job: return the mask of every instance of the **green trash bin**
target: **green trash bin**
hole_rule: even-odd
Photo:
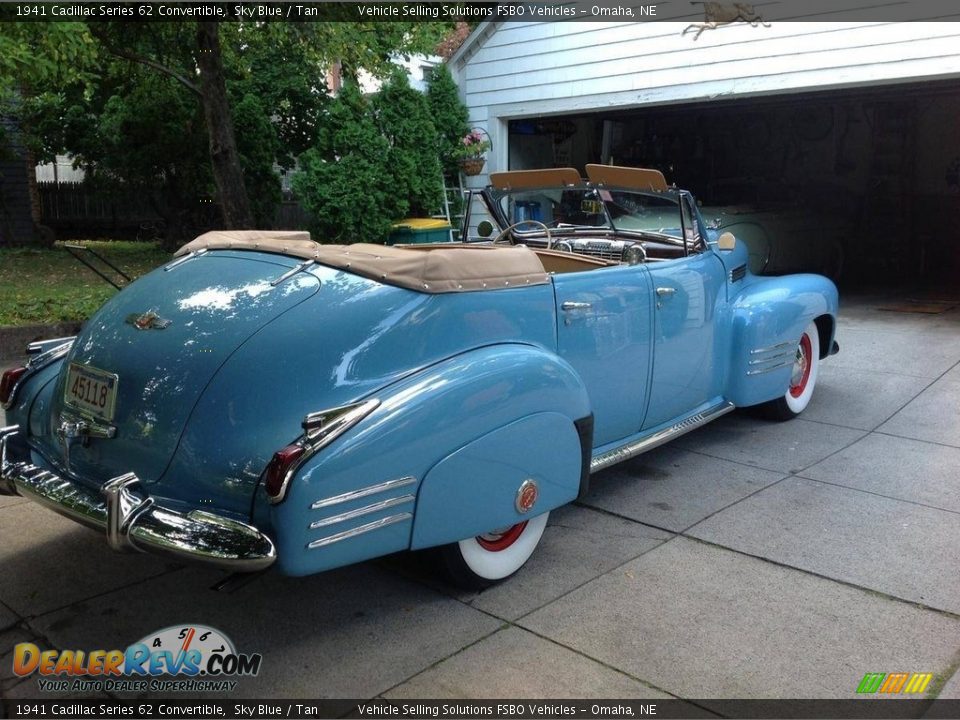
[[[391,232],[386,241],[386,245],[438,243],[449,242],[451,225],[444,219],[422,218],[407,218],[394,224]]]

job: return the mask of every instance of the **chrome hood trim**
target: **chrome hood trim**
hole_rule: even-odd
[[[104,532],[110,547],[122,551],[133,550],[166,556],[182,562],[197,562],[236,572],[251,572],[265,569],[276,561],[276,548],[269,537],[251,525],[212,513],[198,510],[183,512],[164,506],[151,497],[137,494],[139,479],[131,472],[104,483],[102,497],[64,477],[26,462],[13,462],[7,459],[7,442],[19,432],[19,426],[0,427],[0,494],[16,494],[32,500],[80,524]]]

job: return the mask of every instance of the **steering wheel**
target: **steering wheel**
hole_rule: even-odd
[[[546,236],[547,249],[551,249],[553,243],[549,227],[542,222],[535,220],[524,220],[513,224],[501,231],[492,241],[494,245],[503,243],[504,238],[512,231],[523,225],[532,224],[539,226],[542,228]],[[513,244],[508,240],[508,244]]]

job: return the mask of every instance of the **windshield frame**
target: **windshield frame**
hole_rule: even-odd
[[[552,203],[557,202],[549,196],[570,192],[594,193],[600,212],[594,214],[603,216],[603,224],[562,224],[550,227],[551,236],[573,234],[611,236],[615,235],[648,239],[684,247],[684,255],[688,255],[691,250],[686,226],[688,222],[684,212],[684,197],[691,194],[675,188],[664,190],[640,190],[636,188],[582,182],[575,184],[558,186],[528,187],[512,189],[498,189],[488,185],[479,192],[489,213],[501,232],[515,223],[510,221],[508,214],[510,206],[504,207],[503,200],[512,196],[529,197],[540,194]],[[610,205],[625,206],[612,200],[619,193],[637,196],[663,202],[663,206],[676,212],[679,234],[662,232],[667,228],[627,228],[613,216]],[[530,229],[517,228],[510,232],[519,243],[525,238],[537,238],[545,235],[541,226],[531,224]],[[703,237],[702,228],[691,228],[694,235]],[[469,227],[470,211],[465,214],[465,227]],[[692,224],[697,225],[695,212],[692,216]]]

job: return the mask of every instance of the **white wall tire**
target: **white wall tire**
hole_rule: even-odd
[[[510,527],[500,529],[479,536],[468,538],[441,548],[441,560],[447,575],[456,584],[469,589],[482,589],[508,578],[520,569],[534,552],[543,534],[549,516],[548,512]]]
[[[804,330],[797,344],[795,357],[788,388],[782,397],[768,403],[763,406],[769,416],[778,420],[787,420],[796,417],[806,409],[812,397],[817,380],[820,360],[820,350],[819,333],[815,322],[811,322]]]

